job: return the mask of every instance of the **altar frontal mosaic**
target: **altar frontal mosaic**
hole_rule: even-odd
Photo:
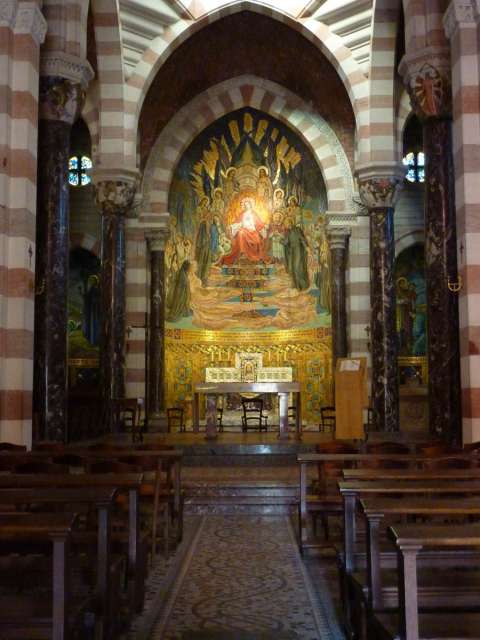
[[[298,135],[280,121],[253,109],[246,108],[227,115],[206,128],[185,151],[175,171],[169,196],[170,237],[166,250],[167,298],[166,320],[168,327],[182,329],[252,331],[274,332],[278,330],[328,328],[331,323],[329,276],[329,255],[324,226],[324,213],[327,206],[325,186],[321,172],[311,152]]]

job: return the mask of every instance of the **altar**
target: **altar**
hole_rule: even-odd
[[[205,395],[207,399],[206,420],[206,439],[213,439],[217,438],[217,400],[218,396],[235,393],[277,394],[279,401],[279,439],[289,439],[288,424],[288,400],[290,392],[294,395],[296,411],[296,422],[295,427],[296,439],[301,440],[301,426],[302,422],[301,409],[300,384],[296,382],[239,382],[228,382],[197,384],[194,389],[193,410],[193,426],[194,432],[199,432],[199,403],[200,395]]]

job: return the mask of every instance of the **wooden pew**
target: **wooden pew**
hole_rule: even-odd
[[[373,616],[373,629],[377,640],[393,640],[397,638],[408,640],[444,639],[465,640],[480,637],[480,613],[464,613],[453,616],[451,612],[419,613],[418,608],[417,575],[417,557],[423,550],[443,548],[453,549],[460,548],[480,548],[480,525],[453,526],[397,525],[389,528],[389,535],[398,548],[399,570],[399,593],[400,607],[398,616],[382,613]]]
[[[344,501],[344,563],[346,573],[350,573],[354,567],[354,545],[356,537],[356,524],[355,520],[356,502],[360,495],[364,497],[368,495],[384,496],[391,495],[428,495],[433,497],[441,495],[472,494],[480,495],[480,480],[456,481],[446,480],[434,481],[430,480],[414,481],[406,480],[402,481],[343,481],[339,482],[339,489]]]
[[[359,481],[376,480],[440,480],[444,479],[457,480],[480,480],[480,468],[462,469],[440,469],[436,470],[422,469],[387,469],[377,468],[375,469],[347,469],[343,470],[343,476],[345,480]]]
[[[480,498],[448,499],[442,498],[433,500],[429,499],[408,497],[401,500],[384,498],[361,499],[361,506],[367,522],[367,565],[369,596],[370,605],[375,609],[381,609],[384,605],[382,594],[382,579],[380,557],[380,538],[385,519],[394,516],[433,516],[437,517],[480,516]],[[458,566],[461,559],[457,555],[453,559],[454,566]],[[442,565],[453,564],[444,559]],[[467,554],[470,560],[471,554]]]
[[[356,465],[364,463],[373,463],[377,465],[384,462],[392,463],[405,463],[414,469],[421,468],[424,461],[432,459],[421,454],[358,454],[339,453],[332,454],[299,454],[296,459],[299,464],[300,501],[299,506],[299,546],[302,554],[305,548],[318,546],[309,540],[308,531],[308,512],[315,510],[321,511],[325,508],[329,509],[332,503],[340,500],[336,494],[326,495],[308,495],[307,490],[308,486],[307,465],[333,462],[338,463],[344,462]],[[462,455],[468,459],[472,458],[471,454],[467,453]]]
[[[0,475],[0,488],[45,488],[49,487],[70,488],[115,488],[119,490],[128,492],[129,507],[128,516],[129,520],[128,531],[128,566],[129,584],[137,610],[143,609],[144,593],[144,586],[143,577],[139,564],[139,545],[140,533],[139,510],[139,490],[143,480],[143,474],[87,474],[23,475],[10,474]]]
[[[111,525],[110,525],[112,508],[118,492],[117,488],[89,487],[83,488],[49,488],[9,489],[0,489],[0,505],[22,506],[35,505],[61,506],[67,509],[73,505],[85,504],[89,506],[94,505],[98,513],[97,569],[97,580],[96,591],[101,607],[100,620],[96,621],[96,626],[99,637],[105,638],[109,637],[113,624],[112,613],[109,609],[111,599],[110,576],[111,563],[110,540]]]
[[[38,514],[20,513],[22,514],[0,514],[0,539],[3,543],[34,542],[49,542],[52,546],[52,565],[53,581],[51,615],[41,611],[40,602],[35,602],[36,611],[30,616],[20,612],[20,617],[5,603],[0,608],[0,632],[2,639],[13,638],[30,638],[60,640],[69,640],[74,637],[70,624],[71,620],[69,584],[69,546],[72,529],[78,516],[70,513]]]

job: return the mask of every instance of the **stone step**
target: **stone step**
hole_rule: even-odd
[[[185,513],[190,514],[223,514],[236,513],[272,515],[295,513],[298,508],[298,498],[290,496],[186,496],[184,507]]]
[[[287,485],[279,486],[281,483],[261,484],[232,484],[226,483],[208,484],[200,483],[196,484],[184,483],[184,490],[187,498],[192,497],[218,498],[225,497],[237,498],[258,497],[267,499],[272,498],[297,498],[299,494],[299,489],[297,485]]]

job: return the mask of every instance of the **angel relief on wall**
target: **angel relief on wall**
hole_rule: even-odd
[[[167,294],[167,321],[170,326],[181,328],[226,329],[286,329],[304,327],[330,326],[329,257],[322,212],[326,210],[326,191],[321,173],[310,151],[299,137],[281,122],[252,109],[242,109],[219,120],[207,128],[186,150],[176,169],[169,196],[171,234],[166,250]]]

